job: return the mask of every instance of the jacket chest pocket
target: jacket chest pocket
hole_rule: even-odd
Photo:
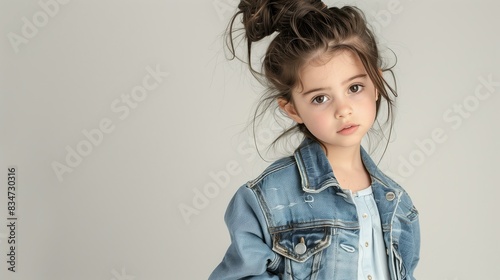
[[[300,229],[294,228],[288,230],[277,232],[273,234],[273,250],[284,257],[285,265],[283,279],[306,280],[313,280],[318,279],[318,272],[321,266],[324,249],[330,246],[333,236],[334,228],[330,227],[309,227]]]

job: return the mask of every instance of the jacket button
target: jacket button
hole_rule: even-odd
[[[304,254],[306,252],[307,248],[305,244],[305,241],[303,237],[302,237],[300,241],[300,243],[296,244],[294,248],[295,252],[300,255]]]
[[[395,193],[393,192],[388,192],[386,195],[386,199],[389,201],[393,201],[395,198]]]

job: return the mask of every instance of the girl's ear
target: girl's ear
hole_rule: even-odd
[[[300,124],[304,122],[303,121],[301,117],[299,115],[292,102],[280,97],[279,99],[278,97],[278,104],[281,110],[283,110],[291,119]]]

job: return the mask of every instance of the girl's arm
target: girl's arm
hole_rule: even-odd
[[[271,250],[271,238],[268,232],[265,219],[254,192],[243,185],[237,192],[231,201],[226,211],[225,220],[231,236],[231,243],[222,261],[210,275],[209,280],[258,279],[279,279],[278,275],[270,272],[277,269],[281,259],[278,254]]]

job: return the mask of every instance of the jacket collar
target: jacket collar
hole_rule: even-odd
[[[295,158],[301,178],[302,186],[303,191],[311,193],[318,193],[329,187],[333,187],[340,190],[340,186],[334,174],[330,164],[322,148],[318,142],[312,139],[306,138],[293,154]],[[373,177],[379,177],[379,170],[369,155],[361,145],[361,158],[363,163],[369,174]]]

